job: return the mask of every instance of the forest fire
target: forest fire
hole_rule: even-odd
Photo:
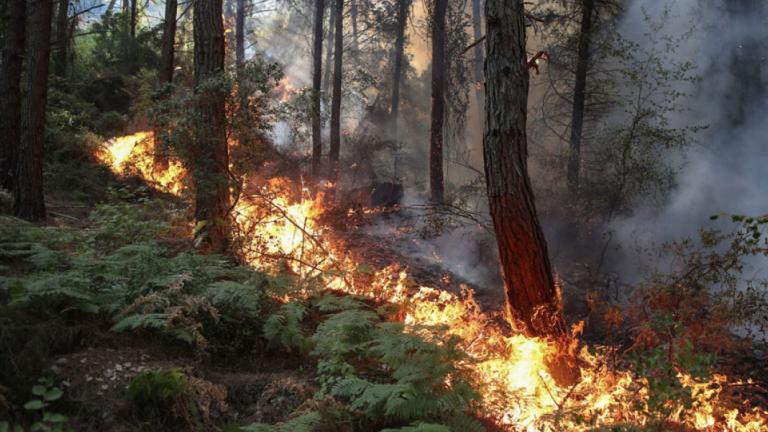
[[[408,325],[445,326],[449,334],[459,336],[467,357],[462,366],[470,371],[482,395],[482,406],[477,408],[479,415],[506,429],[518,431],[591,430],[596,427],[623,424],[646,425],[657,419],[652,418],[646,379],[610,364],[604,348],[583,346],[576,355],[582,372],[579,381],[569,387],[559,384],[548,371],[548,360],[557,354],[558,345],[542,339],[511,334],[498,317],[483,311],[475,300],[473,290],[467,287],[457,294],[413,284],[405,270],[396,265],[374,270],[362,269],[365,264],[346,249],[345,243],[319,221],[326,208],[324,193],[313,194],[289,179],[275,178],[260,186],[247,189],[234,210],[239,246],[245,259],[253,266],[266,271],[283,271],[295,275],[305,292],[326,288],[391,302],[401,307],[401,319]],[[725,399],[724,390],[731,384],[726,376],[716,375],[705,382],[678,371],[678,377],[691,397],[693,410],[684,411],[682,405],[667,406],[665,422],[675,430],[762,431],[768,427],[768,412],[736,406]],[[151,133],[142,132],[108,141],[97,157],[119,175],[138,175],[165,192],[178,194],[183,190],[185,173],[180,163],[172,161],[167,170],[157,169],[153,162]]]

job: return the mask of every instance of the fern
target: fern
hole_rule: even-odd
[[[281,347],[288,350],[295,349],[302,351],[307,351],[310,345],[310,341],[304,334],[301,328],[301,323],[306,312],[306,308],[303,304],[295,302],[290,302],[285,304],[275,313],[270,316],[266,321],[263,327],[263,334],[271,347]]]
[[[294,418],[278,425],[270,425],[258,423],[240,428],[241,432],[312,432],[322,421],[322,417],[320,413],[315,412],[311,412]]]
[[[384,429],[380,432],[453,432],[454,430],[444,425],[429,423],[420,422],[416,422],[410,425],[401,428],[393,429]],[[463,431],[463,429],[455,429],[459,430]]]

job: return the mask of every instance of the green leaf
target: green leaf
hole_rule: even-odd
[[[68,419],[69,418],[61,414],[55,413],[47,413],[44,417],[44,421],[46,421],[50,423],[65,423]]]
[[[24,408],[31,411],[38,410],[44,408],[45,404],[42,400],[32,400],[24,404]]]
[[[37,396],[42,396],[45,394],[47,390],[46,386],[40,385],[34,385],[32,388],[32,393]]]
[[[63,395],[63,391],[61,389],[57,388],[52,388],[45,393],[44,398],[47,401],[54,401],[59,399]]]

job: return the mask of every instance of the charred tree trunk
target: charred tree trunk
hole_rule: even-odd
[[[522,0],[486,0],[486,36],[485,93],[486,98],[485,125],[483,144],[489,206],[497,239],[501,267],[509,312],[522,331],[531,336],[565,335],[565,328],[544,236],[537,217],[533,193],[527,170],[526,118],[529,79],[527,65],[524,7]]]
[[[215,86],[206,85],[209,80],[220,79],[224,72],[225,56],[224,28],[222,18],[222,0],[194,0],[193,32],[194,36],[194,77],[199,121],[192,156],[193,175],[196,187],[196,218],[198,225],[198,237],[205,251],[216,253],[227,253],[229,248],[229,185],[228,150],[226,138],[225,92]]]
[[[335,6],[334,10],[335,16],[334,64],[333,81],[333,88],[331,108],[331,122],[330,126],[331,130],[329,156],[332,167],[332,174],[334,182],[338,173],[338,166],[340,150],[341,136],[341,94],[343,63],[343,16],[344,0],[335,0]]]
[[[322,130],[320,105],[321,99],[322,61],[323,32],[324,0],[315,0],[314,34],[313,37],[313,88],[310,112],[312,127],[312,173],[316,178],[320,175],[322,152],[322,138],[321,134]]]
[[[407,22],[410,0],[399,0],[398,18],[397,25],[397,36],[395,46],[394,73],[390,116],[395,134],[397,134],[397,125],[399,112],[400,96],[400,86],[402,79],[402,73],[404,56],[405,38],[405,33]]]
[[[484,99],[481,84],[483,80],[483,71],[484,57],[483,48],[481,43],[477,43],[474,48],[475,57],[473,70],[474,72],[475,80],[478,84],[476,87],[476,98],[478,110],[481,114],[482,112]],[[475,42],[479,41],[482,37],[482,17],[481,13],[482,7],[482,0],[472,0],[472,11],[473,33]]]
[[[53,7],[53,0],[31,0],[29,4],[31,20],[27,40],[27,65],[25,82],[26,96],[22,107],[20,147],[17,162],[15,197],[15,213],[17,217],[32,221],[43,221],[46,216],[43,188],[43,158],[48,79],[50,54],[51,22]]]
[[[569,193],[574,198],[578,192],[580,177],[581,145],[585,114],[586,84],[589,60],[590,42],[592,30],[592,24],[594,9],[594,0],[582,0],[582,15],[578,47],[578,52],[574,91],[571,130],[569,159],[567,176]]]
[[[331,82],[331,62],[333,58],[333,54],[335,35],[335,25],[336,15],[334,12],[334,5],[335,0],[331,0],[329,7],[330,11],[329,24],[326,35],[326,53],[324,66],[325,68],[323,78],[322,90],[324,94],[328,94]]]
[[[430,182],[430,202],[435,205],[444,205],[443,143],[444,145],[443,130],[445,111],[445,96],[446,66],[445,51],[446,37],[445,33],[447,8],[448,0],[436,0],[434,8],[434,15],[432,19],[432,96],[431,119],[429,176]]]
[[[2,52],[2,64],[0,68],[0,122],[0,186],[8,190],[14,190],[14,183],[17,157],[20,144],[21,128],[21,81],[25,44],[26,0],[10,0],[5,4],[4,17],[4,44]]]
[[[245,21],[246,7],[245,0],[237,0],[235,31],[236,45],[236,63],[238,67],[242,66],[245,62]]]
[[[56,29],[55,44],[56,48],[53,61],[54,70],[54,74],[59,77],[63,77],[66,75],[68,59],[69,31],[68,20],[69,0],[59,0],[56,18]]]
[[[177,14],[177,0],[166,0],[162,40],[161,63],[158,74],[160,87],[172,84],[175,64],[175,41]],[[155,129],[154,139],[155,143],[154,161],[156,166],[161,169],[167,168],[168,164],[168,146],[165,137],[165,126],[159,125]]]

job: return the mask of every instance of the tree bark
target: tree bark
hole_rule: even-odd
[[[764,6],[762,0],[730,0],[726,6],[729,17],[732,21],[731,28],[741,28],[760,29],[760,32],[750,31],[742,34],[731,52],[732,59],[729,63],[731,71],[734,77],[732,88],[728,95],[728,105],[726,109],[731,126],[741,126],[748,120],[750,116],[765,98],[766,90],[762,77],[763,48],[764,38]]]
[[[331,122],[330,126],[331,130],[329,156],[332,167],[332,177],[335,181],[338,171],[341,137],[341,104],[343,61],[343,18],[344,0],[335,0],[335,6],[334,10],[335,16],[334,62],[333,83],[331,110]]]
[[[430,200],[433,205],[444,205],[443,140],[443,129],[445,113],[445,83],[446,79],[445,38],[446,17],[448,0],[436,0],[434,8],[432,23],[432,96],[431,119],[429,176],[430,182]]]
[[[395,46],[394,72],[390,115],[394,132],[397,136],[397,125],[399,113],[400,95],[400,86],[402,79],[402,73],[404,56],[405,38],[405,33],[407,22],[410,0],[399,0],[398,7],[397,36]]]
[[[114,7],[116,3],[116,0],[110,0],[106,9],[105,13],[110,15],[113,13]]]
[[[54,74],[59,77],[63,77],[66,75],[68,59],[69,31],[68,20],[69,0],[59,0],[56,18],[56,29],[55,44],[56,48],[53,62],[54,70]]]
[[[138,15],[137,6],[137,0],[131,0],[130,8],[130,35],[131,39],[136,40],[136,31]]]
[[[196,140],[192,154],[193,177],[196,185],[196,218],[200,243],[204,252],[227,253],[229,249],[229,167],[226,128],[225,105],[226,93],[214,86],[208,85],[209,80],[220,79],[224,72],[225,56],[225,42],[222,15],[222,0],[194,0],[193,32],[194,36],[194,80],[200,126],[196,129]]]
[[[322,91],[324,94],[328,94],[331,82],[331,62],[333,58],[334,43],[335,37],[335,25],[336,15],[334,12],[334,5],[335,0],[331,0],[329,6],[329,24],[326,35],[326,53],[324,66],[325,67],[322,84]]]
[[[352,30],[352,54],[356,57],[359,49],[358,40],[358,26],[357,19],[358,15],[357,0],[351,0],[350,7],[350,15]]]
[[[474,48],[474,52],[475,56],[473,69],[475,77],[475,80],[478,84],[475,92],[478,109],[482,113],[484,97],[483,96],[482,88],[479,84],[483,81],[483,70],[484,58],[483,47],[481,43],[477,43]],[[474,41],[477,42],[482,38],[482,17],[481,13],[482,7],[482,0],[472,0],[472,16]]]
[[[320,104],[321,98],[322,70],[323,25],[324,9],[324,0],[315,0],[314,34],[313,37],[313,88],[310,111],[312,127],[312,173],[316,178],[320,175],[322,152],[322,141],[321,132],[322,132]]]
[[[166,0],[165,9],[162,40],[161,62],[158,74],[160,88],[161,87],[172,84],[173,80],[175,64],[175,41],[177,14],[178,5],[176,0]],[[154,163],[157,168],[164,169],[168,167],[168,146],[165,137],[164,127],[160,125],[156,125],[154,137],[155,142],[154,157]]]
[[[486,106],[483,145],[489,207],[495,229],[509,313],[516,327],[530,336],[556,336],[565,334],[565,326],[548,254],[546,242],[537,217],[533,193],[527,170],[526,114],[529,79],[527,65],[525,24],[523,0],[486,0],[486,44],[485,85]]]
[[[573,198],[578,193],[580,178],[581,146],[585,114],[586,84],[589,59],[590,42],[592,30],[592,24],[594,9],[594,0],[582,0],[582,12],[578,48],[571,127],[570,148],[567,176],[569,193]]]
[[[236,42],[236,63],[238,67],[242,66],[245,62],[245,12],[246,7],[245,0],[237,0],[235,32]]]
[[[22,108],[21,131],[21,143],[18,156],[15,201],[15,213],[17,217],[32,221],[43,221],[46,216],[43,188],[43,155],[50,51],[51,23],[53,8],[53,0],[31,0],[29,4],[31,19],[27,40],[26,96]]]
[[[26,0],[9,0],[5,5],[4,15],[5,23],[4,45],[2,52],[2,64],[0,71],[0,126],[0,186],[8,190],[14,190],[14,183],[17,157],[20,144],[21,124],[21,81],[25,44]]]

